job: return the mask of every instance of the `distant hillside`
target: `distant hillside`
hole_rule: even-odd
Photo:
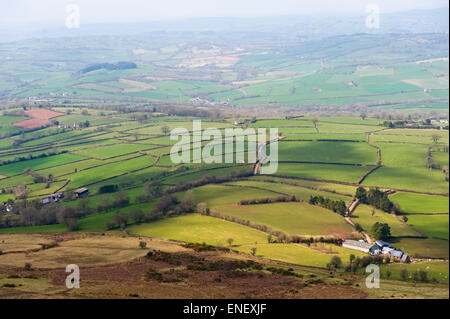
[[[90,65],[87,67],[80,70],[79,72],[83,74],[86,73],[102,69],[111,70],[115,70],[132,69],[137,68],[136,64],[132,62],[120,61],[115,64],[107,63],[98,63]]]

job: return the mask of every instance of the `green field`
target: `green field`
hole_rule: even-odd
[[[408,279],[411,280],[413,272],[420,270],[426,271],[429,279],[435,279],[440,282],[449,283],[449,265],[448,261],[422,261],[412,264],[404,264],[392,263],[387,266],[383,266],[382,269],[387,271],[389,269],[391,272],[391,278],[399,280],[401,279],[400,273],[402,269],[406,269],[408,272]]]
[[[394,188],[409,189],[432,192],[448,193],[448,182],[445,181],[443,173],[440,170],[430,169],[426,166],[427,150],[427,145],[387,143],[377,143],[381,150],[383,166],[370,175],[364,182],[365,185],[394,187]],[[418,179],[422,182],[417,183]]]
[[[408,218],[408,223],[426,235],[431,237],[442,238],[448,240],[449,238],[449,215],[409,215]]]
[[[281,142],[279,146],[279,161],[295,161],[300,162],[305,161],[309,162],[342,163],[367,164],[376,164],[376,150],[364,143],[334,142]]]
[[[304,178],[326,180],[350,182],[356,182],[364,173],[370,169],[370,167],[343,165],[319,164],[279,163],[276,175],[283,176],[301,177]]]
[[[409,214],[418,213],[449,213],[449,197],[409,193],[396,193],[390,197],[392,201],[398,203],[401,209],[405,212]]]
[[[391,241],[395,246],[400,248],[405,251],[412,256],[426,257],[435,258],[443,258],[448,259],[449,255],[449,244],[448,240],[428,238],[425,239],[421,238],[397,238]]]
[[[330,192],[321,191],[292,185],[282,184],[277,183],[248,181],[239,181],[241,182],[229,183],[229,185],[234,185],[261,188],[261,189],[272,190],[279,192],[283,194],[294,196],[298,199],[305,201],[309,200],[311,196],[322,196],[334,200],[338,200],[349,201],[350,197],[345,196],[337,194]]]
[[[383,223],[387,223],[390,227],[392,236],[418,236],[419,234],[412,230],[406,225],[400,221],[396,219],[393,215],[371,207],[366,205],[360,204],[353,213],[351,219],[356,223],[360,224],[365,231],[370,231],[372,225],[378,222]],[[374,210],[375,214],[371,215]]]
[[[213,245],[228,246],[227,240],[230,238],[233,239],[232,245],[239,245],[255,243],[262,243],[267,242],[267,234],[251,228],[219,219],[211,217],[194,214],[184,216],[169,218],[149,224],[145,224],[134,226],[129,229],[132,234],[162,238],[189,242],[198,243],[205,243]]]
[[[319,207],[310,205],[305,203],[274,203],[272,204],[248,205],[224,205],[212,206],[212,210],[227,215],[235,216],[255,223],[269,226],[276,230],[280,230],[288,234],[294,235],[315,236],[323,236],[330,235],[340,237],[344,237],[351,236],[353,231],[352,227],[344,221],[342,217],[337,214]]]
[[[25,161],[19,162],[6,165],[0,166],[0,173],[7,175],[13,175],[21,173],[27,168],[30,168],[34,170],[38,170],[56,166],[62,165],[73,162],[83,160],[84,157],[72,154],[62,154],[41,158]]]
[[[97,148],[98,147],[81,150],[77,150],[76,153],[80,155],[94,158],[105,159],[130,153],[134,153],[139,151],[149,149],[153,147],[149,146],[125,143],[123,144],[119,144],[101,147]]]

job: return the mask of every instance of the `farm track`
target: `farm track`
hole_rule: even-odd
[[[346,222],[352,226],[355,230],[356,232],[356,226],[354,222],[350,217],[346,216],[343,217]],[[360,234],[362,234],[367,242],[372,243],[373,241],[370,237],[365,231],[361,231]]]
[[[346,213],[346,217],[347,217],[351,216],[353,212],[356,208],[358,205],[360,200],[356,198],[354,198],[351,204],[350,204]]]
[[[360,185],[368,176],[382,166],[381,149],[377,146],[373,144],[371,144],[370,139],[370,137],[371,133],[366,133],[366,143],[371,147],[375,148],[377,151],[377,162],[376,166],[372,168],[368,171],[362,176],[360,177],[356,183]]]

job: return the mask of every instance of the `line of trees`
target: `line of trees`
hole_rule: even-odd
[[[279,196],[281,197],[269,198],[260,198],[254,199],[242,200],[238,203],[241,205],[249,205],[264,204],[280,202],[294,202],[298,201],[296,197],[294,196]]]
[[[333,211],[334,212],[338,213],[341,215],[345,215],[347,208],[345,202],[341,200],[336,201],[328,198],[324,198],[323,196],[313,196],[311,195],[309,200],[309,204],[313,205],[317,205]]]

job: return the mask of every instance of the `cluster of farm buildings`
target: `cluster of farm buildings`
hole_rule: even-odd
[[[41,204],[46,205],[46,204],[55,203],[57,202],[64,197],[64,194],[61,192],[56,193],[52,194],[41,200]],[[87,188],[81,188],[75,191],[74,192],[73,197],[74,199],[80,197],[88,195],[88,193],[89,193]]]
[[[404,252],[400,249],[396,248],[389,243],[381,240],[376,240],[375,244],[368,243],[362,240],[345,240],[342,245],[343,247],[368,253],[371,255],[386,255],[405,263],[409,263],[411,261],[409,255]]]

